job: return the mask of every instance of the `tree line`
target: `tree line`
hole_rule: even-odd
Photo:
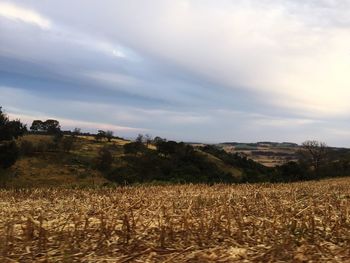
[[[225,183],[288,182],[317,179],[326,177],[350,175],[350,152],[346,149],[334,149],[319,141],[305,141],[298,152],[298,160],[286,162],[282,165],[270,168],[254,161],[239,153],[229,153],[214,145],[208,145],[197,147],[181,142],[177,142],[158,137],[153,138],[149,135],[140,135],[133,141],[123,145],[123,154],[116,158],[112,148],[113,144],[106,144],[102,142],[110,142],[117,137],[110,131],[99,130],[95,135],[83,133],[78,127],[71,131],[62,131],[59,121],[52,119],[44,120],[34,120],[29,130],[20,120],[10,120],[0,106],[0,167],[5,170],[15,163],[21,154],[28,155],[35,153],[44,153],[49,151],[69,153],[77,143],[79,135],[85,135],[94,136],[95,141],[106,146],[100,148],[97,156],[93,162],[93,167],[101,171],[109,180],[123,184],[130,184],[140,182],[162,181],[182,183],[215,183],[220,182]],[[17,139],[27,133],[36,134],[43,134],[51,136],[52,142],[34,145],[29,141]],[[237,168],[243,173],[240,177],[236,177],[228,171],[219,166],[208,158],[205,153],[212,155],[221,161],[228,167]]]
[[[63,131],[58,120],[53,119],[41,120],[34,120],[29,128],[18,119],[14,120],[10,120],[7,114],[3,110],[0,106],[0,168],[6,169],[12,166],[20,156],[20,153],[27,155],[37,152],[42,152],[50,150],[53,151],[61,150],[65,152],[71,152],[78,135],[83,135],[94,136],[95,140],[98,141],[106,140],[110,142],[116,136],[113,136],[113,131],[106,130],[108,131],[98,130],[97,134],[82,133],[80,128],[74,128],[73,131]],[[52,136],[53,143],[45,143],[47,144],[40,143],[35,147],[31,141],[22,140],[18,146],[16,140],[26,134],[33,134],[48,135]]]

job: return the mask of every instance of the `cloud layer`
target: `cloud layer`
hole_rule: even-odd
[[[43,1],[25,0],[0,3],[0,103],[12,114],[25,117],[54,116],[65,121],[69,128],[73,120],[84,128],[91,129],[95,126],[108,125],[124,136],[133,136],[139,131],[183,140],[228,141],[286,140],[300,142],[305,139],[312,138],[323,140],[335,145],[348,145],[350,104],[350,47],[350,1],[337,1],[247,0],[229,1],[190,0],[172,1],[168,0],[136,1],[107,0],[102,2],[90,1]]]

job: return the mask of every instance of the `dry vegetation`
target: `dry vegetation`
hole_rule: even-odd
[[[113,151],[114,157],[119,157],[123,154],[122,146],[130,141],[114,139],[110,142],[105,141],[101,142],[96,142],[93,136],[79,136],[74,143],[74,147],[69,154],[65,153],[47,150],[44,152],[39,152],[26,156],[22,156],[9,170],[10,177],[4,182],[0,179],[0,186],[11,188],[45,187],[68,186],[81,186],[92,187],[104,184],[108,182],[99,171],[90,167],[97,155],[99,150],[104,146],[113,147]],[[40,144],[46,144],[53,143],[52,136],[44,135],[25,135],[18,140],[18,145],[23,141],[29,141],[36,147]]]
[[[150,186],[87,190],[60,189],[0,190],[0,262],[7,262],[191,262],[264,262],[289,261],[296,262],[311,261],[344,262],[350,260],[350,179],[338,179],[319,182],[273,185],[241,185],[227,186],[223,185],[207,186],[202,185],[174,186]]]
[[[297,159],[296,152],[300,149],[297,147],[276,147],[269,145],[263,145],[261,146],[255,147],[252,149],[237,149],[233,146],[223,146],[222,148],[226,151],[230,153],[240,153],[246,155],[248,158],[253,160],[268,167],[275,167],[279,165],[282,165],[289,161],[296,161]]]

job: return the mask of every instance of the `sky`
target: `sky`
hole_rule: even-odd
[[[0,104],[11,118],[19,118],[30,125],[32,120],[54,118],[59,120],[63,129],[80,128],[84,131],[95,132],[99,129],[113,130],[116,135],[132,138],[141,133],[177,140],[214,143],[228,141],[250,142],[265,141],[286,141],[299,143],[309,139],[321,140],[332,146],[350,146],[350,0],[176,0],[74,0],[54,0],[48,1],[26,0],[0,0]]]

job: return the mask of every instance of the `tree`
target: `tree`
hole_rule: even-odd
[[[105,137],[107,138],[108,142],[112,142],[111,141],[113,137],[113,131],[109,130],[108,129],[105,133]]]
[[[162,142],[165,142],[167,140],[165,139],[164,139],[158,136],[157,136],[153,139],[153,143],[156,145]]]
[[[24,135],[25,132],[27,132],[26,126],[19,121],[21,120],[14,120],[10,121],[8,120],[5,124],[1,125],[0,126],[0,141],[3,140],[9,141],[17,138]]]
[[[0,106],[0,141],[10,141],[14,139],[16,139],[24,134],[27,130],[26,126],[19,121],[21,120],[14,120],[10,121],[7,115],[2,112],[2,108]]]
[[[178,143],[177,143],[174,141],[170,141],[162,140],[164,141],[159,141],[156,145],[158,153],[165,155],[163,156],[168,156],[175,153],[178,147]]]
[[[322,163],[325,159],[327,155],[328,149],[326,143],[317,141],[315,140],[307,140],[309,141],[305,141],[302,145],[302,149],[304,150],[302,153],[302,161],[309,161],[315,170],[317,171],[322,164]]]
[[[95,140],[98,141],[99,141],[106,137],[106,132],[102,130],[98,130],[98,132],[95,136]]]
[[[144,141],[144,136],[142,134],[138,134],[138,135],[135,141],[139,143],[143,143]]]
[[[275,182],[291,182],[310,179],[307,167],[304,166],[303,163],[299,163],[294,161],[290,161],[280,166],[277,166],[276,169],[277,174],[273,175],[271,179],[271,180]]]
[[[60,126],[59,121],[53,119],[49,119],[44,122],[44,130],[49,134],[56,134],[60,132],[61,131],[61,127]]]
[[[140,153],[144,152],[146,148],[144,144],[139,142],[132,142],[127,144],[126,143],[123,147],[125,155],[126,154],[131,154],[138,155],[136,154]]]
[[[60,126],[59,121],[53,119],[49,119],[45,121],[44,122],[40,120],[34,120],[32,123],[31,128],[30,126],[31,131],[36,132],[45,132],[45,133],[53,135],[58,133],[61,131],[61,127]]]
[[[2,107],[0,107],[0,127],[1,127],[6,124],[9,120],[7,116],[7,115],[4,114],[2,110]]]
[[[163,150],[166,146],[167,140],[157,136],[158,137],[155,137],[153,141],[155,145],[158,152],[158,153],[162,154],[163,152]]]
[[[18,158],[19,152],[18,148],[14,140],[23,135],[27,130],[25,125],[20,122],[20,120],[16,120],[10,121],[7,115],[2,111],[2,107],[0,107],[0,167],[4,168],[4,169],[8,168],[14,164]]]
[[[19,156],[19,150],[15,142],[16,141],[10,141],[10,142],[3,143],[5,142],[0,142],[0,167],[4,169],[6,169],[10,167],[15,163]]]
[[[32,123],[32,124],[30,128],[31,131],[36,132],[43,132],[44,130],[44,125],[43,121],[39,120],[34,120]]]
[[[104,147],[100,149],[98,153],[97,161],[96,165],[98,169],[102,171],[106,171],[110,169],[112,165],[113,161],[113,156],[111,152],[107,147]]]

